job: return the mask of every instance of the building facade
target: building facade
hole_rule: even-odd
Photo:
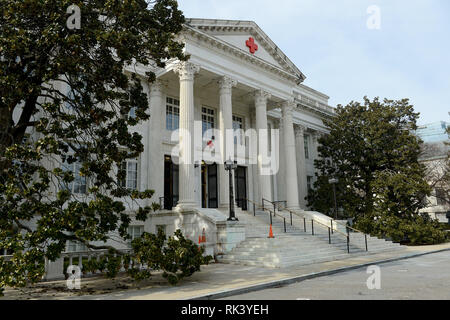
[[[243,199],[248,199],[260,202],[262,198],[269,200],[286,200],[291,208],[305,208],[305,196],[314,179],[314,160],[317,156],[317,138],[327,132],[322,120],[333,115],[333,108],[328,105],[328,96],[301,84],[306,78],[301,72],[264,33],[254,22],[189,19],[180,40],[185,43],[185,51],[190,57],[188,62],[170,61],[165,69],[157,71],[157,81],[148,87],[152,119],[135,129],[143,134],[146,150],[137,164],[140,188],[155,189],[154,201],[160,201],[165,209],[180,208],[227,208],[229,201],[229,191],[228,175],[222,161],[233,155],[238,163],[234,181],[236,203],[244,207]],[[263,164],[258,153],[250,150],[253,146],[248,129],[268,131],[268,153],[276,163],[270,165],[275,169],[269,174],[261,174]],[[245,150],[241,154],[225,152],[226,130],[234,130],[233,144]],[[215,148],[227,155],[208,163],[204,153],[205,147]],[[185,132],[202,136],[200,143],[181,138]]]
[[[429,214],[432,218],[437,219],[443,223],[448,223],[447,213],[450,212],[449,194],[450,186],[444,177],[445,173],[449,171],[448,164],[448,157],[450,150],[450,142],[448,134],[446,131],[450,124],[447,122],[441,121],[431,124],[420,126],[416,132],[417,136],[424,141],[422,154],[419,160],[425,165],[427,172],[427,180],[432,188],[432,193],[426,200],[427,207],[421,210],[421,211]]]
[[[168,61],[166,68],[156,70],[157,82],[143,84],[148,93],[151,119],[133,129],[142,134],[145,150],[139,158],[127,164],[127,181],[131,187],[156,190],[154,196],[150,201],[160,203],[163,208],[145,224],[133,226],[139,230],[153,232],[162,227],[170,234],[181,225],[186,234],[195,240],[203,229],[211,230],[210,238],[216,239],[217,221],[224,222],[228,216],[230,186],[228,173],[225,169],[224,162],[230,159],[238,163],[232,180],[235,204],[238,208],[238,219],[240,210],[248,210],[249,200],[259,203],[264,199],[271,201],[286,201],[287,208],[296,209],[306,209],[305,198],[315,179],[314,161],[317,157],[318,138],[327,132],[322,120],[333,116],[335,110],[328,105],[328,96],[302,84],[306,77],[299,69],[254,22],[222,20],[188,19],[179,40],[185,43],[185,53],[191,58],[186,62]],[[216,226],[205,226],[187,223],[186,218],[194,212],[193,219],[199,215]],[[147,66],[134,66],[127,71],[143,75],[148,71]]]
[[[253,21],[188,19],[179,38],[185,45],[185,53],[190,59],[185,62],[175,60],[167,61],[165,69],[153,69],[149,66],[135,65],[126,68],[125,73],[139,75],[149,100],[151,119],[131,129],[142,135],[145,150],[138,158],[127,161],[118,170],[124,170],[126,178],[119,182],[125,187],[142,191],[149,189],[156,191],[152,199],[138,201],[139,205],[161,204],[161,208],[144,223],[133,218],[137,208],[136,203],[126,203],[132,222],[128,232],[134,238],[139,237],[144,231],[153,233],[162,228],[169,235],[179,228],[189,238],[195,241],[200,234],[206,235],[208,253],[213,255],[228,252],[246,237],[246,228],[252,228],[241,221],[227,221],[230,202],[230,180],[233,188],[237,219],[249,209],[250,201],[260,204],[264,199],[268,201],[285,201],[287,207],[293,210],[306,210],[305,198],[315,179],[314,161],[317,157],[318,137],[328,132],[322,120],[334,116],[334,109],[328,105],[329,97],[303,84],[306,77],[299,69]],[[79,175],[79,166],[55,162],[50,164],[74,172],[75,180],[67,186],[74,196],[83,196],[88,191],[89,181]],[[119,241],[117,235],[111,237],[109,244],[121,249],[130,248],[130,241]],[[66,252],[87,252],[86,247],[77,243],[67,243]],[[228,160],[237,163],[231,179],[223,163]],[[62,270],[61,259],[48,265],[49,270]],[[147,83],[147,71],[155,71],[157,79],[154,83]],[[54,275],[50,271],[48,279],[62,276],[59,271]]]

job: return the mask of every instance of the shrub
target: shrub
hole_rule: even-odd
[[[115,278],[123,265],[128,274],[135,280],[139,281],[151,278],[153,271],[159,270],[163,271],[163,276],[169,283],[173,285],[177,283],[182,279],[190,276],[200,270],[201,265],[207,265],[213,258],[210,256],[204,256],[204,247],[200,247],[190,240],[185,238],[180,230],[177,230],[174,235],[167,239],[163,231],[159,230],[157,234],[144,233],[141,237],[133,240],[132,245],[133,253],[125,255],[117,255],[117,253],[110,251],[98,261],[92,260],[85,266],[83,271],[88,271],[93,272],[97,270],[105,271],[108,278]],[[145,269],[140,267],[145,265]]]
[[[368,215],[363,217],[359,217],[355,223],[355,227],[368,234],[382,238],[389,238],[395,242],[404,243],[412,245],[429,245],[441,243],[449,240],[449,235],[445,231],[443,226],[437,220],[433,219],[426,214],[419,214],[408,219],[392,215],[383,214],[385,215]]]

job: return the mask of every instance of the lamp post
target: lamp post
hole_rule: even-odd
[[[238,221],[238,217],[237,219],[235,215],[234,204],[234,199],[233,180],[232,182],[233,176],[233,172],[237,167],[237,161],[233,161],[230,159],[226,161],[225,161],[224,165],[226,171],[229,171],[229,216],[228,221]]]
[[[337,214],[337,208],[336,191],[336,184],[338,183],[338,179],[336,178],[331,178],[330,180],[329,178],[329,183],[332,184],[333,188],[334,202],[335,220],[337,220],[338,219]]]

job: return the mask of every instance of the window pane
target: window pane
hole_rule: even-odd
[[[127,180],[127,188],[133,190],[137,190],[137,167],[138,165],[136,161],[130,161],[129,163],[128,161]]]
[[[166,129],[170,131],[171,131],[175,130],[179,128],[179,121],[178,117],[179,113],[179,102],[175,99],[171,98],[167,98],[166,111]]]

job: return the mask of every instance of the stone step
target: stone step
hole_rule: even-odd
[[[331,256],[344,254],[348,254],[346,249],[341,250],[337,250],[319,250],[315,252],[310,251],[306,252],[269,252],[261,253],[263,252],[232,252],[227,255],[230,257],[236,259],[255,260],[260,261],[274,259],[278,260],[289,259],[313,259],[317,257],[322,257]],[[352,248],[351,253],[361,252],[365,252],[365,250]]]
[[[285,267],[295,265],[304,265],[328,261],[339,260],[349,258],[356,255],[363,255],[368,253],[362,252],[356,252],[356,250],[353,254],[341,253],[334,254],[314,255],[299,257],[291,257],[271,259],[253,259],[240,257],[232,256],[219,259],[220,262],[227,263],[240,264],[252,266],[263,266],[275,268],[281,267]]]
[[[272,217],[272,230],[276,238],[268,239],[270,218],[269,213],[258,210],[256,215],[245,213],[241,214],[240,221],[246,224],[246,240],[241,243],[230,252],[218,258],[219,262],[275,268],[284,266],[308,264],[325,261],[330,261],[349,258],[349,257],[385,251],[402,249],[401,245],[373,237],[367,236],[368,253],[365,248],[366,241],[364,234],[350,233],[350,255],[347,251],[347,236],[336,232],[330,235],[333,243],[329,244],[329,229],[325,226],[318,224],[314,224],[314,236],[312,232],[310,221],[306,222],[306,233],[305,231],[303,219],[293,216],[293,225],[290,224],[291,220],[289,214],[284,212]],[[282,216],[286,219],[286,233]]]
[[[264,256],[264,257],[273,255],[282,256],[295,256],[314,255],[318,255],[324,253],[347,252],[347,247],[345,246],[338,247],[334,246],[327,247],[313,248],[303,248],[294,251],[287,249],[276,249],[272,248],[268,249],[256,248],[235,248],[228,254],[233,255],[258,256]],[[399,249],[403,249],[400,247],[396,248],[392,248],[380,246],[376,247],[368,248],[370,253],[386,250]],[[350,252],[362,251],[366,251],[364,247],[360,247],[350,246]]]

